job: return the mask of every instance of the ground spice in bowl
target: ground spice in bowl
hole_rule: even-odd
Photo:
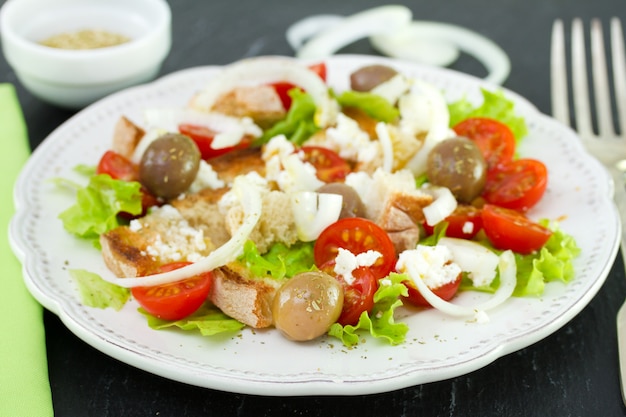
[[[54,35],[39,42],[42,45],[54,48],[75,50],[86,49],[94,49],[114,46],[129,42],[130,38],[120,34],[102,30],[87,29],[74,32],[66,32]]]

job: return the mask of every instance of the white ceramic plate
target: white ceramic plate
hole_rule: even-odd
[[[521,146],[520,154],[541,159],[549,168],[549,185],[544,200],[529,214],[534,218],[562,219],[562,227],[576,238],[583,252],[575,261],[576,279],[567,285],[551,282],[541,298],[513,298],[489,314],[490,322],[482,324],[446,316],[434,310],[411,314],[407,309],[399,312],[411,328],[405,344],[393,347],[369,338],[353,349],[347,349],[334,339],[323,339],[308,343],[294,343],[286,340],[275,330],[258,331],[245,330],[235,336],[208,338],[195,333],[151,330],[132,301],[119,312],[89,308],[81,305],[76,287],[68,273],[69,268],[83,268],[103,275],[109,274],[98,252],[88,244],[67,234],[56,216],[74,202],[72,197],[47,180],[56,176],[82,180],[71,169],[79,163],[95,165],[109,145],[114,124],[122,114],[139,123],[143,108],[159,106],[181,106],[220,69],[216,67],[201,67],[178,72],[149,85],[133,88],[109,97],[84,110],[55,130],[36,150],[19,177],[15,191],[17,213],[10,226],[11,245],[24,264],[24,277],[31,292],[46,308],[56,313],[71,331],[97,349],[124,362],[164,377],[199,386],[234,392],[268,395],[347,395],[377,393],[462,375],[487,365],[502,356],[533,344],[560,328],[583,309],[603,284],[617,252],[620,223],[610,196],[610,180],[604,169],[584,152],[575,133],[536,111],[530,103],[510,92],[506,93],[516,100],[518,111],[527,118],[530,133]],[[382,61],[442,88],[450,100],[464,96],[480,102],[480,87],[496,88],[472,77],[450,71],[370,57],[340,55],[327,60],[329,84],[339,90],[347,87],[349,71],[374,61]],[[455,302],[473,303],[484,295],[464,293]]]

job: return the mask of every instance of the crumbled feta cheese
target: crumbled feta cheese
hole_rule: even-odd
[[[146,248],[146,252],[151,256],[158,258],[163,262],[181,261],[183,258],[193,263],[203,257],[201,252],[206,251],[207,245],[202,230],[191,227],[187,221],[172,205],[165,205],[161,207],[154,209],[153,216],[160,218],[162,223],[168,223],[170,230],[176,230],[176,233],[167,234],[165,242],[161,234],[157,235],[154,242]]]
[[[398,272],[406,272],[407,264],[411,263],[419,276],[430,289],[434,289],[455,281],[461,272],[461,268],[457,264],[452,261],[452,253],[447,247],[441,246],[430,246],[418,245],[416,249],[406,250],[401,253],[397,265]],[[412,280],[419,277],[411,276]]]
[[[386,99],[390,104],[395,105],[399,98],[409,90],[411,85],[411,80],[403,75],[401,74],[396,74],[395,76],[373,88],[370,92]]]
[[[340,113],[337,118],[337,123],[335,127],[328,128],[326,131],[326,145],[339,154],[342,158],[359,162],[371,162],[378,158],[382,151],[379,141],[372,141],[367,133],[360,128],[357,122],[344,114]]]
[[[324,183],[318,179],[315,167],[309,163],[303,160],[303,154],[299,152],[295,152],[295,146],[283,135],[278,135],[270,140],[264,149],[262,157],[266,165],[266,176],[267,180],[274,181],[282,191],[290,192],[305,191],[313,191],[321,187]]]
[[[462,232],[466,234],[471,234],[474,230],[474,224],[471,222],[468,221],[464,223],[462,227]]]
[[[209,188],[212,189],[216,189],[224,187],[225,185],[224,181],[220,179],[210,164],[201,159],[198,172],[194,180],[188,190],[191,193],[195,193],[203,189]]]
[[[142,224],[138,219],[134,219],[130,221],[129,226],[130,230],[134,232],[137,232],[141,230],[142,228]]]
[[[335,263],[334,272],[343,277],[348,286],[354,282],[353,271],[360,267],[365,267],[372,266],[382,255],[380,252],[371,250],[355,255],[351,252],[343,248],[339,248],[338,253],[335,259]]]

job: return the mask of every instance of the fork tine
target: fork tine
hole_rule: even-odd
[[[598,130],[600,136],[606,138],[611,138],[615,137],[615,132],[613,126],[608,76],[606,60],[606,55],[604,46],[602,25],[599,19],[593,19],[591,23],[591,50],[594,90],[595,95]]]
[[[574,102],[574,108],[576,123],[576,128],[580,135],[589,137],[593,136],[593,132],[591,120],[591,113],[589,101],[586,61],[586,54],[582,20],[579,18],[575,18],[572,24],[572,82]]]
[[[563,23],[561,19],[557,19],[553,24],[551,42],[551,87],[552,109],[552,114],[555,119],[566,125],[570,125],[567,82],[566,61]]]
[[[626,137],[626,65],[624,40],[621,22],[619,18],[611,18],[611,42],[613,66],[613,70],[618,118],[620,132],[622,137]]]

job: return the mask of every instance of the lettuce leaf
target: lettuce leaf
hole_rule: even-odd
[[[551,223],[548,219],[543,219],[538,222],[544,226],[549,228],[554,232],[541,250],[536,253],[528,255],[522,255],[516,254],[516,262],[518,270],[517,277],[518,281],[513,296],[538,296],[542,294],[546,283],[553,281],[570,282],[574,277],[574,270],[573,261],[581,252],[573,237],[563,232],[555,221]]]
[[[300,145],[313,134],[319,130],[314,121],[316,110],[316,106],[312,97],[308,94],[297,88],[292,88],[288,93],[292,100],[291,106],[285,118],[264,132],[262,136],[254,142],[254,146],[259,146],[267,142],[274,137],[281,134],[285,135],[290,141],[297,145]]]
[[[348,90],[342,93],[337,99],[339,103],[342,107],[354,107],[360,109],[373,118],[385,122],[394,122],[399,116],[399,110],[390,103],[384,98],[373,93]]]
[[[219,334],[236,332],[244,328],[244,324],[224,314],[217,308],[206,303],[195,312],[189,316],[180,320],[174,321],[163,320],[151,315],[141,308],[137,310],[146,317],[149,327],[155,330],[160,330],[173,327],[176,327],[182,330],[189,331],[199,330],[203,336],[213,336]]]
[[[389,276],[379,281],[379,287],[374,296],[374,305],[370,315],[366,311],[361,314],[358,322],[355,326],[349,325],[343,326],[338,323],[333,324],[329,330],[328,334],[341,340],[345,346],[351,347],[359,343],[359,336],[358,331],[362,330],[370,333],[373,337],[382,339],[392,345],[397,345],[404,342],[408,328],[408,324],[400,322],[396,323],[394,317],[394,311],[403,304],[399,296],[408,296],[408,290],[402,282],[407,278],[403,274],[391,273]]]
[[[90,307],[105,309],[110,307],[117,311],[123,307],[130,297],[130,290],[105,281],[97,274],[81,269],[71,269],[69,272],[71,277],[77,282],[81,298],[83,304]]]
[[[515,103],[511,100],[507,99],[502,91],[492,92],[485,89],[481,89],[483,97],[483,103],[477,107],[466,99],[459,100],[448,105],[450,116],[450,126],[453,126],[462,121],[470,117],[487,117],[495,119],[509,126],[518,142],[527,135],[528,131],[526,123],[524,118],[516,115],[514,109]]]
[[[115,180],[106,174],[91,176],[88,186],[78,190],[76,194],[76,203],[58,215],[67,231],[79,237],[90,240],[96,248],[100,249],[99,235],[120,225],[117,215],[123,211],[134,215],[142,212],[142,195],[140,191],[140,183]]]
[[[256,245],[251,241],[247,241],[244,245],[244,250],[239,259],[255,276],[270,276],[276,279],[290,278],[300,272],[310,271],[314,267],[313,242],[300,242],[290,246],[281,243],[277,243],[271,246],[268,252],[262,255],[258,251]]]

